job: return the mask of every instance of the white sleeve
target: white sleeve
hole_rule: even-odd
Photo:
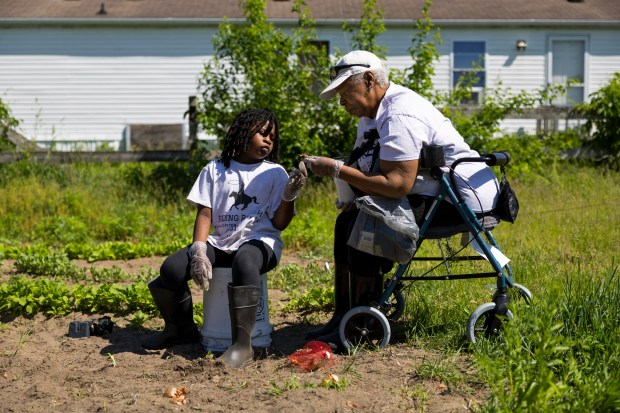
[[[214,185],[213,173],[214,167],[214,161],[212,161],[202,169],[191,190],[187,198],[188,202],[192,205],[196,207],[199,205],[212,208],[212,193]]]
[[[379,133],[380,137],[379,142],[381,146],[380,159],[390,161],[398,161],[415,160],[419,159],[423,145],[431,142],[433,131],[430,127],[417,117],[408,115],[395,115],[389,117],[381,126]]]

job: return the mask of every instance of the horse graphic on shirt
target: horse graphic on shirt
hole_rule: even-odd
[[[251,202],[258,204],[255,196],[250,196],[244,193],[244,184],[241,180],[239,192],[234,191],[230,193],[229,197],[233,197],[235,201],[233,205],[231,206],[230,210],[236,207],[239,210],[245,210]],[[241,209],[240,206],[244,206]]]

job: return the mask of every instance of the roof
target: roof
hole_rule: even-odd
[[[0,21],[21,20],[92,20],[96,21],[115,20],[157,20],[161,19],[176,20],[220,20],[224,17],[231,19],[243,19],[243,11],[238,0],[35,0],[0,0]],[[620,22],[620,1],[615,0],[433,0],[430,10],[431,19],[438,21],[474,21],[478,20],[499,21],[579,21]],[[312,16],[317,22],[359,19],[363,0],[306,0]],[[384,21],[394,20],[398,21],[420,19],[424,0],[377,0],[378,6],[382,8]],[[266,0],[266,16],[273,20],[297,20],[297,15],[291,11],[294,0]],[[106,14],[100,13],[103,7]]]

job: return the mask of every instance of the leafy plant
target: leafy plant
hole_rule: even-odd
[[[114,284],[104,284],[98,287],[79,284],[70,288],[61,281],[55,281],[45,278],[30,279],[25,277],[13,277],[7,282],[0,284],[0,314],[33,315],[39,313],[51,316],[62,316],[74,311],[80,311],[84,313],[106,313],[125,314],[140,310],[148,314],[154,315],[158,313],[146,284],[139,282],[125,287]]]
[[[93,280],[98,283],[111,283],[123,281],[129,280],[130,276],[119,267],[114,265],[110,268],[102,268],[98,269],[92,264],[90,268],[90,273]]]
[[[138,310],[133,314],[132,318],[129,319],[130,325],[134,327],[135,328],[142,328],[143,325],[149,320],[149,316],[140,310]]]
[[[620,170],[620,136],[618,132],[620,129],[620,72],[615,72],[607,84],[589,96],[590,101],[575,106],[575,111],[583,113],[587,118],[585,129],[592,134],[591,140],[589,144],[596,149],[603,152],[607,156],[606,163],[617,170]]]
[[[9,142],[7,137],[9,129],[16,128],[19,124],[19,120],[13,117],[12,113],[7,103],[0,99],[0,151],[4,151],[13,149],[14,145]]]
[[[315,264],[309,264],[304,268],[296,264],[291,264],[281,267],[277,267],[273,273],[270,273],[269,280],[269,287],[280,289],[287,292],[297,292],[304,287],[310,287],[323,286],[331,281],[332,275],[326,267],[320,267]]]
[[[540,412],[564,412],[581,411],[614,412],[620,410],[620,381],[611,373],[620,369],[620,347],[615,339],[620,330],[617,320],[617,309],[620,304],[619,284],[615,269],[607,279],[592,279],[577,275],[566,277],[563,286],[558,286],[543,300],[537,300],[525,317],[518,318],[505,327],[504,341],[492,347],[482,342],[476,349],[480,364],[485,368],[487,379],[495,391],[482,411],[507,412],[535,411]]]
[[[303,314],[311,314],[320,311],[329,311],[333,310],[334,295],[333,288],[315,287],[306,291],[299,296],[294,291],[289,301],[281,310],[283,313],[296,312]]]
[[[65,315],[72,311],[72,304],[69,295],[69,288],[63,283],[56,282],[45,278],[32,280],[25,277],[17,277],[6,283],[0,284],[0,313],[5,314],[20,314],[32,316],[38,313],[42,313],[51,316]]]
[[[18,272],[38,276],[44,276],[53,277],[58,276],[76,280],[84,279],[85,275],[85,271],[73,264],[65,254],[56,254],[46,255],[32,255],[20,254],[15,262],[15,266]]]
[[[266,0],[248,0],[243,2],[245,22],[231,24],[226,21],[221,25],[213,40],[215,50],[213,59],[208,62],[200,79],[200,88],[202,96],[201,109],[197,117],[207,132],[223,138],[229,124],[240,111],[248,107],[268,107],[277,114],[281,129],[280,156],[284,165],[291,167],[297,164],[301,153],[324,153],[329,151],[325,142],[339,142],[339,138],[346,136],[335,125],[339,122],[332,122],[333,116],[326,118],[322,116],[331,111],[342,114],[336,102],[321,101],[313,92],[313,84],[319,79],[327,78],[328,57],[325,51],[315,43],[318,38],[304,1],[296,0],[294,10],[300,14],[300,24],[290,37],[282,30],[268,22],[264,11]]]
[[[534,92],[522,91],[514,93],[509,89],[502,88],[501,83],[494,89],[486,89],[482,103],[473,114],[465,114],[460,103],[461,99],[468,98],[472,89],[471,85],[475,83],[475,79],[465,75],[456,87],[448,94],[439,99],[443,102],[442,111],[453,122],[455,127],[472,148],[479,151],[500,135],[500,122],[511,112],[519,113],[528,108],[533,108],[543,104],[554,97],[565,93],[567,86],[557,85],[546,87]],[[475,76],[473,71],[471,76]]]

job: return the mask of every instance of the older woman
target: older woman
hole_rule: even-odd
[[[350,114],[360,118],[354,148],[364,148],[356,162],[350,164],[327,157],[307,157],[305,164],[315,175],[336,177],[348,183],[358,195],[378,195],[390,198],[408,197],[417,220],[421,220],[439,190],[439,182],[431,177],[430,170],[420,169],[420,158],[424,145],[443,145],[447,167],[461,157],[476,157],[478,153],[470,149],[448,119],[427,100],[411,90],[388,81],[387,68],[378,57],[370,52],[358,50],[347,54],[334,66],[330,68],[330,83],[321,94],[321,98],[327,100],[339,95],[341,104]],[[309,333],[307,337],[338,344],[338,326],[343,315],[353,306],[366,305],[378,299],[382,291],[383,277],[392,267],[393,263],[381,257],[373,256],[347,246],[347,241],[358,212],[349,205],[341,205],[343,211],[336,220],[334,245],[335,277],[335,311],[331,320],[322,328]],[[497,181],[492,171],[484,163],[463,163],[458,170],[457,184],[464,198],[476,213],[481,214],[494,209],[499,190]],[[434,217],[435,225],[455,225],[463,221],[452,204],[443,202],[442,208]]]

